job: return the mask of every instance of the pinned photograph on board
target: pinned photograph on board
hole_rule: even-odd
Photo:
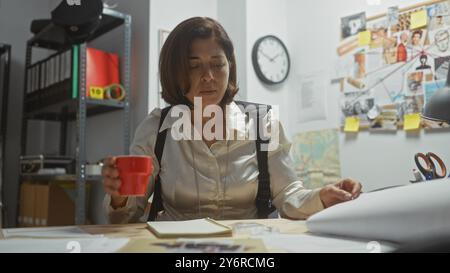
[[[409,54],[410,50],[408,48],[408,42],[410,38],[410,32],[408,31],[402,31],[397,35],[398,39],[397,52],[397,62],[406,62],[408,59]]]
[[[341,101],[341,110],[343,114],[342,124],[344,124],[346,117],[356,116],[359,118],[361,126],[369,126],[369,121],[368,114],[370,110],[374,107],[374,99],[371,93],[367,91],[361,92],[343,93]]]
[[[388,23],[386,19],[378,19],[367,24],[367,29],[370,30],[371,34],[371,38],[370,47],[372,49],[377,48],[381,48],[383,45],[384,40],[388,37]]]
[[[441,56],[445,56],[450,55],[450,28],[446,27],[447,28],[442,28],[432,31],[429,32],[429,41],[431,45],[428,51],[434,55]]]
[[[423,94],[423,87],[422,85],[424,72],[414,72],[412,73],[408,73],[406,79],[406,89],[405,95],[408,96],[414,96],[419,94]]]
[[[389,38],[388,37],[386,28],[377,28],[379,29],[374,29],[372,32],[372,40],[370,46],[370,48],[379,48],[383,46],[385,39]]]
[[[367,67],[366,58],[366,54],[362,52],[360,53],[358,53],[354,54],[354,59],[355,63],[354,70],[354,78],[359,79],[364,78],[366,75]]]
[[[450,62],[450,56],[447,56],[443,57],[439,57],[434,59],[435,79],[438,80],[446,80],[447,78],[448,71]]]
[[[395,37],[386,37],[383,41],[383,60],[385,64],[393,64],[398,62],[397,38]]]
[[[424,96],[422,95],[419,95],[415,96],[406,96],[404,97],[404,101],[400,104],[399,105],[399,115],[402,120],[403,116],[407,114],[420,113],[423,111],[424,101]]]
[[[399,7],[397,6],[393,6],[395,7],[389,7],[387,13],[387,21],[389,27],[394,26],[398,24],[399,22]]]
[[[425,77],[425,82],[430,82],[434,81],[434,75],[431,71],[430,73],[426,73],[424,77]]]
[[[427,28],[431,31],[448,26],[450,25],[450,20],[448,16],[449,15],[442,16],[444,15],[436,15],[438,16],[431,17],[429,20],[429,28]]]
[[[402,31],[409,30],[410,29],[411,21],[410,19],[411,15],[412,12],[403,12],[405,13],[400,13],[398,16],[398,22],[396,25],[392,26],[391,25],[391,30],[393,33]]]
[[[450,24],[449,11],[450,11],[448,2],[441,2],[443,3],[438,3],[427,7],[427,12],[429,24],[429,31],[434,30],[445,26],[449,26]]]
[[[371,131],[396,131],[397,129],[397,124],[399,119],[398,116],[398,107],[395,103],[390,105],[385,105],[381,107],[380,108],[379,115],[372,119],[370,123],[370,127],[369,127]]]
[[[412,47],[416,49],[418,48],[422,49],[425,43],[426,31],[425,29],[417,29],[413,31],[412,32],[411,37],[409,43]]]
[[[431,66],[428,63],[428,56],[425,54],[421,54],[419,58],[420,64],[420,65],[416,67],[416,70],[431,70]]]
[[[358,32],[366,30],[366,16],[365,12],[361,12],[363,13],[360,13],[345,17],[341,18],[341,35],[342,39],[344,39],[348,37],[356,35]]]

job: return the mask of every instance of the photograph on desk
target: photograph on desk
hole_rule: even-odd
[[[179,239],[175,240],[166,240],[163,242],[155,242],[155,240],[133,240],[118,252],[125,253],[131,252],[136,253],[146,253],[150,252],[165,253],[233,253],[237,254],[242,253],[261,253],[268,252],[262,240],[252,239],[213,240],[209,239]]]

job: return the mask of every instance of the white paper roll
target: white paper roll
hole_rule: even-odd
[[[362,194],[357,199],[330,207],[310,217],[306,222],[309,232],[320,233],[374,240],[392,241],[398,243],[408,243],[424,237],[441,237],[450,236],[450,179],[442,179],[429,181]]]

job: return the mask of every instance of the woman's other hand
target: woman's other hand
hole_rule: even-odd
[[[360,195],[362,187],[361,183],[349,178],[340,181],[334,184],[331,184],[324,187],[319,191],[320,198],[325,208],[332,206],[339,203],[351,200],[356,198]]]

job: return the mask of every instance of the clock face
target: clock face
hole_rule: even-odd
[[[274,36],[270,35],[261,38],[257,40],[253,48],[252,55],[252,60],[255,71],[260,80],[267,84],[277,84],[283,82],[288,76],[290,68],[290,61],[288,52],[282,41]]]

